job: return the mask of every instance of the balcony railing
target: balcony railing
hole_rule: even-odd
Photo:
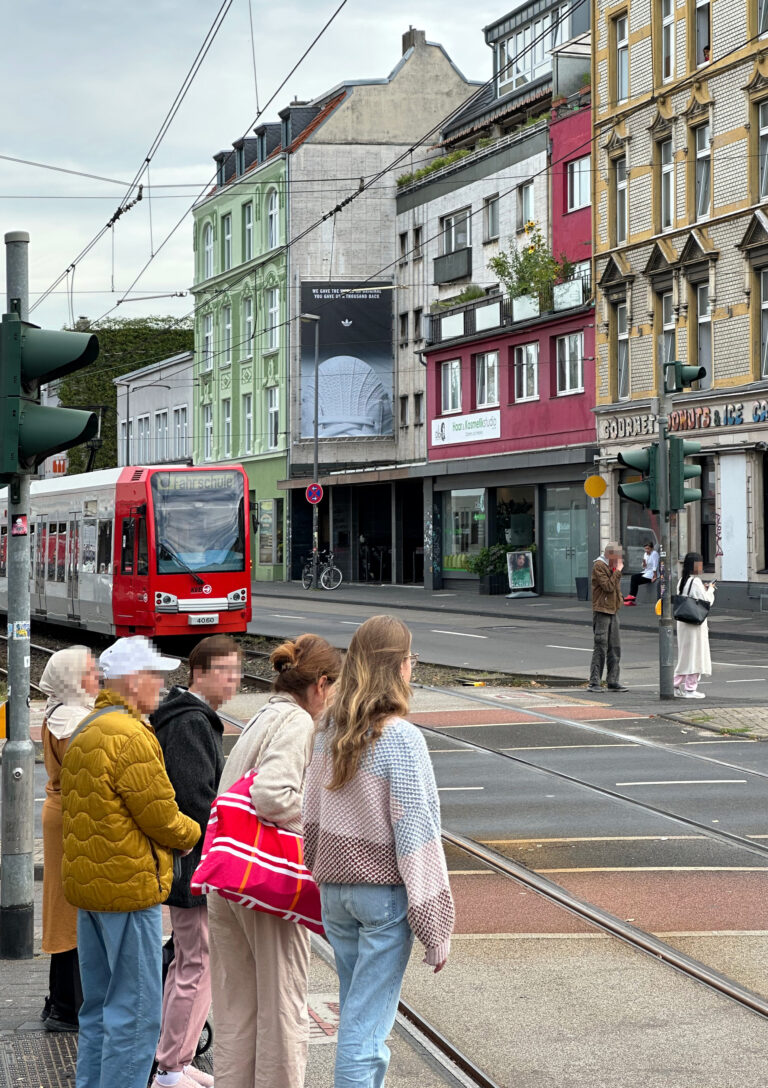
[[[442,255],[434,259],[433,266],[433,283],[437,285],[470,277],[472,270],[472,250],[471,246]]]
[[[591,276],[587,273],[553,286],[551,298],[544,300],[546,304],[542,310],[538,297],[522,296],[512,299],[500,294],[491,295],[424,316],[424,335],[427,342],[432,344],[466,337],[497,328],[516,325],[548,312],[557,313],[584,305],[591,296]]]

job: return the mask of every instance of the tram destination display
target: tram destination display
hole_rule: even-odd
[[[394,363],[391,283],[311,282],[301,284],[301,312],[319,316],[319,335],[318,434],[319,438],[389,435],[393,433],[393,385]],[[301,435],[312,438],[314,431],[315,322],[301,322]]]

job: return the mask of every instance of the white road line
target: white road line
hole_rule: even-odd
[[[365,621],[339,621],[340,624],[347,625],[359,626]]]
[[[724,682],[731,684],[738,683],[768,682],[768,678],[759,677],[761,678],[748,678],[732,680],[727,680]]]
[[[585,745],[558,745],[536,746],[524,746],[498,749],[504,752],[529,751],[539,751],[569,749],[582,749],[603,748],[626,747],[640,747],[636,744],[627,742],[625,743],[614,743]]]
[[[545,648],[554,648],[573,651],[593,653],[593,649],[591,648],[578,647],[559,645],[553,644],[547,644]]]
[[[615,783],[616,786],[649,786],[672,785],[731,784],[746,784],[746,780],[661,780],[659,781],[628,781]]]
[[[457,631],[452,631],[436,629],[432,629],[430,633],[439,633],[448,635],[452,635],[460,637],[467,637],[487,640],[488,636],[473,634]]]
[[[438,788],[438,792],[448,792],[471,791],[481,791],[485,788],[481,786],[474,786],[472,787],[442,787]]]
[[[733,663],[719,662],[711,662],[719,667],[733,667],[745,669],[753,668],[768,669],[768,665],[756,664]]]
[[[294,615],[280,614],[274,613],[270,615],[275,618],[282,618],[294,620],[305,620],[306,618],[300,615]]]

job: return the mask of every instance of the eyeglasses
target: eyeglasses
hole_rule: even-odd
[[[409,660],[412,667],[415,667],[418,663],[419,657],[419,653],[412,653],[408,656],[407,660]]]

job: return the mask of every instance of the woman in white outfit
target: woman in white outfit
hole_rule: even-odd
[[[705,694],[697,690],[700,676],[712,674],[707,619],[700,625],[677,621],[678,655],[674,679],[675,697],[698,699],[705,698]],[[687,553],[684,560],[677,593],[714,604],[715,583],[704,583],[700,578],[703,568],[702,556],[697,553]]]

